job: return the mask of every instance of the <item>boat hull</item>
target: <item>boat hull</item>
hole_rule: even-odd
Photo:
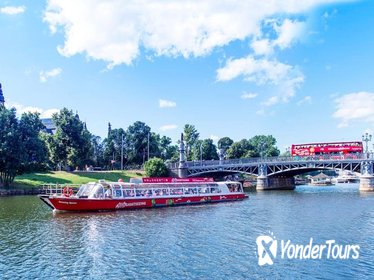
[[[208,196],[194,196],[154,198],[138,198],[116,199],[91,199],[72,197],[55,196],[39,195],[40,199],[53,209],[59,211],[71,211],[75,212],[86,211],[108,211],[132,209],[136,209],[160,207],[185,205],[222,202],[242,200],[248,197],[244,194],[240,193],[235,194],[216,195]]]

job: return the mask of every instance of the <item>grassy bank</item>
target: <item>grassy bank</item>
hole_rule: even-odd
[[[121,178],[125,181],[129,181],[130,178],[144,177],[144,171],[136,170],[130,171],[108,171],[86,172],[71,172],[57,171],[38,173],[34,173],[24,174],[20,176],[17,176],[11,188],[37,187],[41,185],[50,183],[69,184],[81,184],[94,181],[97,181],[101,179],[104,179],[108,181],[117,181]]]

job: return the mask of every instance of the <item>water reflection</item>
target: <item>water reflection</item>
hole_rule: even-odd
[[[358,185],[347,184],[333,187],[318,187],[300,186],[293,191],[251,192],[247,201],[217,204],[127,211],[92,213],[52,213],[49,208],[35,197],[0,198],[0,272],[5,279],[21,278],[28,279],[102,279],[109,278],[132,279],[237,279],[260,278],[304,278],[310,276],[322,278],[351,277],[369,278],[374,272],[372,261],[374,254],[374,238],[372,233],[374,228],[373,194],[363,194],[358,191]],[[343,244],[358,243],[362,249],[359,261],[292,261],[280,260],[271,267],[259,267],[257,263],[256,246],[255,241],[258,236],[269,232],[273,231],[277,238],[305,243],[312,237],[317,242],[334,239]]]

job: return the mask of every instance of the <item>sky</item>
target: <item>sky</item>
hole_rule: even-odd
[[[15,107],[19,114],[26,111],[39,111],[42,117],[48,117],[64,107],[77,111],[91,133],[105,138],[109,121],[113,128],[125,128],[137,121],[145,122],[155,132],[172,138],[174,142],[178,140],[185,124],[194,124],[202,139],[211,138],[216,142],[219,138],[227,136],[237,141],[259,135],[274,135],[281,152],[292,144],[300,143],[360,140],[364,132],[374,132],[374,0],[270,0],[266,1],[250,0],[243,1],[229,0],[127,0],[61,0],[39,1],[24,0],[8,1],[0,0],[0,79],[7,107]]]

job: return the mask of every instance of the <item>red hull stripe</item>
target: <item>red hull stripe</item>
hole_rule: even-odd
[[[240,200],[246,198],[245,194],[228,194],[224,195],[205,196],[185,197],[156,198],[138,199],[85,199],[79,198],[49,197],[50,198],[42,197],[41,200],[48,199],[55,209],[61,211],[103,211],[127,209],[134,209],[158,207],[175,206],[180,205],[197,204],[213,202],[222,202]]]

